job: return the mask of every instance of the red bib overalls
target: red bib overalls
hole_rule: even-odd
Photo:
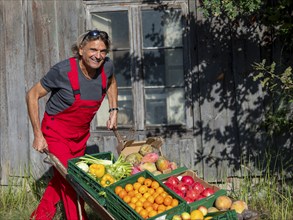
[[[103,66],[101,71],[102,85],[102,98],[98,101],[80,100],[80,90],[78,78],[78,73],[77,62],[75,58],[69,58],[70,62],[71,70],[68,75],[75,98],[74,103],[70,107],[55,115],[51,116],[45,113],[42,123],[42,131],[47,142],[49,151],[56,156],[65,167],[67,167],[67,160],[84,155],[87,141],[90,135],[90,123],[98,110],[106,94],[107,78]],[[71,186],[54,167],[54,175],[44,193],[39,205],[30,217],[32,218],[46,220],[53,219],[56,211],[56,205],[62,198],[67,220],[79,220],[77,204],[77,194]],[[86,219],[86,215],[82,204],[82,213],[83,219]]]

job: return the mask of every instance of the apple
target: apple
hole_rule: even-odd
[[[192,176],[188,175],[185,175],[187,176],[183,176],[181,179],[181,183],[182,181],[185,185],[192,186],[194,183],[195,182]]]
[[[202,193],[204,191],[205,187],[199,182],[195,182],[192,187],[193,189],[197,191],[198,194]]]
[[[183,212],[182,214],[181,212],[181,216],[182,220],[190,220],[191,217],[189,213],[187,212]]]
[[[169,177],[166,181],[165,184],[167,183],[173,186],[173,187],[179,184],[179,182],[180,182],[178,178],[174,176]]]
[[[215,191],[211,188],[207,187],[209,188],[207,188],[200,194],[202,195],[206,197],[207,197],[215,193]]]
[[[184,199],[188,204],[194,202],[194,200],[187,196],[185,196]]]
[[[180,215],[174,215],[172,218],[172,220],[182,220],[182,219]]]
[[[198,206],[200,207],[196,208],[202,212],[204,216],[208,213],[208,209],[204,206]]]
[[[194,201],[196,200],[199,195],[196,190],[192,189],[191,189],[187,191],[186,196],[187,197]]]

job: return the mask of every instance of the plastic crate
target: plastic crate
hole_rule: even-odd
[[[178,206],[172,208],[153,217],[149,218],[149,220],[158,219],[172,219],[167,216],[172,216],[177,213],[180,213],[186,210],[186,202],[179,196],[168,188],[158,179],[148,171],[146,170],[126,178],[115,183],[106,188],[107,194],[107,209],[115,219],[124,220],[137,220],[144,219],[134,210],[118,196],[114,193],[116,186],[120,186],[124,187],[128,183],[132,184],[136,182],[139,177],[142,176],[146,178],[150,178],[159,182],[160,186],[174,198],[178,199],[179,203]]]
[[[212,217],[213,220],[238,220],[237,214],[235,210],[231,210],[227,211],[223,211],[211,213],[209,213],[204,217]]]
[[[92,197],[103,206],[106,206],[106,201],[104,191],[105,193],[105,188],[100,185],[96,180],[81,169],[76,165],[76,161],[77,163],[81,157],[77,157],[68,161],[68,174],[72,176]],[[90,155],[92,156],[99,159],[104,159],[111,160],[111,158],[114,163],[115,159],[112,152],[105,152],[101,153],[94,154]]]
[[[214,185],[212,185],[199,178],[192,170],[189,170],[185,167],[180,167],[175,170],[174,169],[171,173],[158,175],[158,178],[163,181],[167,180],[170,176],[181,176],[188,175],[192,176],[194,180],[199,182],[207,188],[208,187],[212,188],[215,192],[215,193],[207,197],[197,201],[187,204],[187,211],[190,212],[193,210],[197,209],[198,207],[202,205],[208,208],[213,206],[214,203],[217,198],[222,195],[226,195],[227,194],[226,190],[221,189]]]

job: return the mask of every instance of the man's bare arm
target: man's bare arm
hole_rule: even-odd
[[[33,148],[40,152],[43,152],[43,149],[47,148],[47,143],[43,135],[41,130],[41,126],[39,114],[39,99],[43,97],[49,93],[43,88],[43,87],[39,81],[38,83],[33,86],[27,93],[26,98],[28,112],[29,116],[32,126],[34,135]]]

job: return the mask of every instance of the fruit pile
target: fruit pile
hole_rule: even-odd
[[[161,213],[174,207],[178,206],[179,202],[176,198],[174,198],[167,192],[165,190],[157,181],[150,178],[145,177],[141,176],[133,183],[128,183],[123,187],[119,185],[115,187],[114,191],[116,195],[117,195],[135,211],[144,219],[150,218],[155,216]]]
[[[227,196],[223,195],[225,196],[220,196],[215,200],[214,205],[214,206],[208,208],[202,205],[197,208],[197,209],[190,212],[191,213],[185,212],[184,212],[179,215],[178,214],[173,216],[172,220],[206,220],[211,219],[213,218],[207,214],[212,213],[223,211],[235,210],[238,216],[236,217],[235,215],[235,219],[248,219],[250,218],[245,218],[245,215],[241,216],[244,212],[248,211],[248,209],[247,205],[244,201],[240,200],[234,201],[233,203],[232,199]]]
[[[138,152],[134,152],[126,156],[126,161],[127,161],[133,165],[132,174],[135,174],[141,171],[147,170],[152,173],[152,174],[157,175],[164,173],[168,173],[177,168],[177,164],[175,162],[169,161],[166,157],[162,156],[157,148],[149,144],[144,144],[142,145],[141,145]]]
[[[209,187],[205,188],[200,182],[194,180],[192,176],[188,175],[184,175],[186,176],[182,176],[180,180],[178,177],[174,176],[169,177],[164,183],[165,185],[176,193],[180,196],[188,203],[192,203],[192,202],[200,200],[215,193],[213,189]]]

